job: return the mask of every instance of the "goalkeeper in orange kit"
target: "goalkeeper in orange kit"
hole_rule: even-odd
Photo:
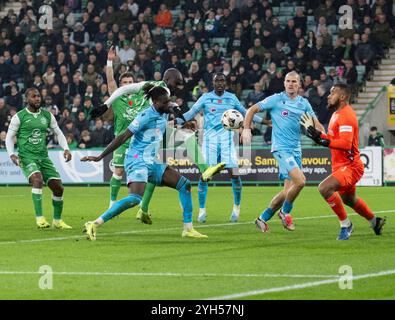
[[[314,128],[313,121],[310,116],[306,114],[302,117],[301,124],[306,130],[306,135],[320,145],[331,148],[332,164],[332,174],[320,183],[319,187],[319,191],[340,220],[341,230],[337,240],[348,240],[353,230],[353,224],[348,218],[343,203],[352,208],[360,215],[369,221],[372,228],[376,235],[381,235],[383,226],[386,223],[384,218],[376,217],[371,210],[363,200],[356,196],[356,184],[362,178],[364,171],[364,166],[360,158],[360,153],[358,147],[358,121],[355,113],[349,103],[351,92],[350,88],[344,84],[336,84],[331,90],[328,100],[328,108],[333,108],[335,111],[332,116],[329,125],[327,134],[321,132]]]

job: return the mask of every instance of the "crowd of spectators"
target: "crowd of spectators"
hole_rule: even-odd
[[[43,107],[53,113],[72,147],[85,148],[105,146],[113,137],[111,117],[96,120],[90,119],[89,110],[104,101],[109,96],[105,73],[108,47],[116,45],[117,59],[114,64],[116,80],[122,72],[131,71],[136,82],[146,80],[160,80],[165,70],[174,66],[184,74],[185,88],[178,95],[178,102],[186,109],[189,102],[196,101],[200,95],[213,89],[212,75],[220,70],[227,76],[228,90],[235,93],[247,108],[269,95],[283,91],[284,75],[294,69],[302,75],[302,87],[299,93],[309,99],[321,122],[327,125],[330,117],[326,107],[326,98],[333,83],[346,82],[357,91],[358,81],[357,66],[365,66],[367,75],[390,46],[395,23],[395,1],[377,0],[370,6],[366,0],[311,0],[286,2],[275,0],[190,0],[186,1],[124,0],[103,1],[69,0],[22,1],[22,8],[18,14],[10,10],[0,23],[0,149],[4,146],[3,140],[11,117],[24,107],[23,95],[25,88],[34,87],[40,90],[43,98]],[[345,3],[353,8],[353,29],[339,29],[338,8]],[[44,3],[53,7],[53,29],[39,29],[39,9]],[[273,11],[285,5],[297,8],[286,20]],[[264,135],[266,143],[270,143],[270,132],[256,133]],[[49,134],[49,146],[56,146],[57,141]]]

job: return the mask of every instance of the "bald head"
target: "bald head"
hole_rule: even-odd
[[[181,73],[178,69],[172,68],[166,70],[163,77],[163,81],[164,81],[172,93],[178,88],[178,89],[182,89],[183,87],[183,77]]]
[[[286,93],[292,98],[297,96],[299,88],[300,88],[300,76],[297,72],[293,71],[292,71],[288,73],[287,74],[285,78],[284,85]]]

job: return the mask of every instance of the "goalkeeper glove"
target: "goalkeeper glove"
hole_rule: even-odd
[[[330,143],[330,140],[321,138],[321,132],[319,131],[314,127],[313,126],[309,126],[307,129],[306,135],[314,141],[319,145],[326,147],[329,147]]]
[[[94,119],[101,116],[102,115],[108,110],[108,108],[106,104],[104,104],[97,107],[92,108],[89,113],[92,119]]]

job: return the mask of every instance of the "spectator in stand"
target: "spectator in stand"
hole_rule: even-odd
[[[369,72],[372,65],[372,63],[376,53],[374,48],[371,44],[369,40],[369,36],[366,34],[362,34],[361,37],[361,41],[357,46],[355,52],[355,60],[357,64],[358,65],[362,65],[366,66],[367,72]]]
[[[355,87],[357,83],[358,75],[357,71],[354,65],[352,60],[351,59],[349,60],[345,60],[344,62],[345,66],[345,70],[342,78],[347,84],[355,90]]]
[[[242,89],[242,87],[239,79],[236,73],[232,72],[229,77],[228,86],[229,84],[229,91],[235,94],[239,100],[241,99]]]
[[[280,68],[279,67],[276,71],[275,77],[270,80],[268,91],[268,95],[272,95],[276,93],[280,93],[285,90],[284,85],[284,77],[283,70]]]
[[[320,84],[317,88],[317,92],[320,98],[320,102],[318,106],[318,109],[314,109],[319,121],[325,128],[325,130],[327,130],[329,123],[329,122],[334,111],[335,110],[329,109],[328,108],[328,100],[327,100],[330,93],[327,89],[323,84]]]
[[[78,148],[83,149],[87,149],[92,147],[91,136],[90,132],[87,130],[86,130],[81,133],[81,136],[78,143]]]
[[[2,130],[0,130],[0,149],[6,149],[6,142],[5,144],[6,136],[6,131]]]
[[[103,121],[101,118],[97,118],[95,122],[95,126],[91,134],[91,146],[94,147],[103,147],[108,145],[111,140],[109,140],[109,135],[107,130],[103,125]]]
[[[313,60],[311,65],[308,69],[307,72],[308,76],[309,74],[314,82],[314,80],[319,80],[320,78],[321,73],[326,70],[322,67],[322,66],[319,60],[315,59],[316,60]]]
[[[76,129],[80,132],[82,132],[85,130],[89,130],[89,123],[87,119],[86,120],[86,115],[84,111],[80,110],[78,113],[78,115],[75,121],[75,125]]]
[[[368,139],[368,146],[379,146],[384,147],[385,145],[383,134],[377,131],[378,130],[376,126],[374,126],[370,128],[370,131]]]
[[[0,98],[0,131],[2,131],[6,129],[6,127],[5,126],[9,116],[10,112],[9,108],[6,104],[6,102],[4,98]]]
[[[12,84],[10,87],[10,94],[5,97],[7,105],[10,107],[14,107],[19,111],[23,109],[23,101],[21,92],[19,90],[17,85],[16,84]]]
[[[384,14],[379,14],[377,18],[377,20],[374,24],[372,32],[372,36],[377,46],[378,44],[381,48],[385,49],[390,47],[392,39],[393,33],[393,31]]]
[[[172,14],[167,8],[166,4],[162,3],[160,6],[160,10],[159,11],[155,17],[155,24],[160,27],[165,28],[171,28],[172,26]]]
[[[265,98],[266,94],[262,91],[263,89],[262,85],[258,82],[254,84],[254,90],[248,94],[246,101],[246,107],[247,109],[252,106],[261,101]]]
[[[74,30],[71,35],[70,40],[71,43],[76,45],[79,50],[81,50],[84,48],[89,46],[89,33],[84,30],[84,27],[82,23],[79,22],[75,24],[74,29]]]
[[[320,5],[317,9],[314,10],[314,16],[317,21],[321,18],[319,17],[325,17],[326,23],[329,24],[336,24],[336,11],[334,7],[333,6],[333,1],[331,0],[325,0],[325,3]]]
[[[66,137],[67,142],[70,150],[73,150],[77,148],[78,147],[78,143],[74,137],[73,134],[67,134]]]
[[[118,52],[118,56],[122,64],[127,64],[129,60],[130,61],[134,61],[136,56],[136,51],[130,47],[130,43],[128,40],[124,40],[126,41],[123,41],[122,47]]]
[[[79,137],[80,132],[75,128],[74,123],[72,119],[67,119],[63,128],[61,128],[65,136],[69,134],[72,134],[75,140],[76,138],[76,141]]]

